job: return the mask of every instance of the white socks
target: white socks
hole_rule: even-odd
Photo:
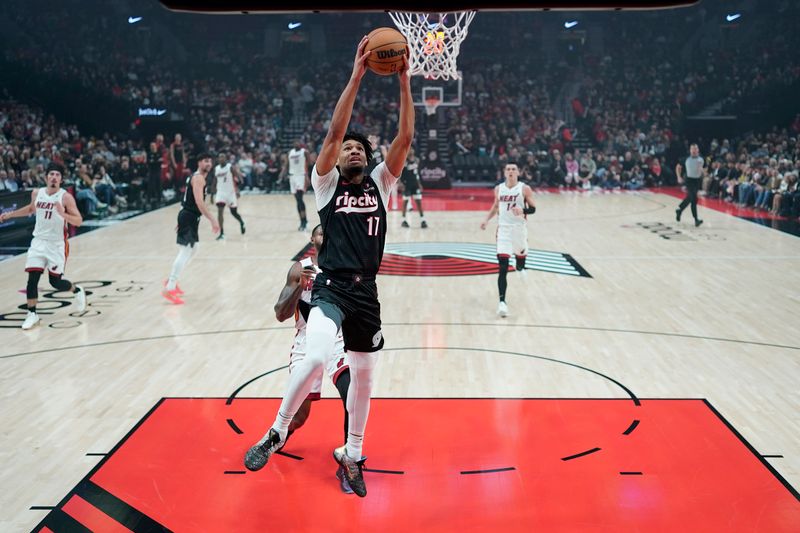
[[[166,289],[170,291],[175,290],[177,283],[178,277],[194,255],[196,253],[197,243],[193,247],[186,245],[179,245],[179,251],[175,259],[167,284]]]
[[[351,459],[357,461],[361,460],[364,433],[369,413],[374,369],[377,361],[378,351],[373,353],[348,351],[348,358],[350,373],[350,384],[347,399],[347,409],[349,416],[349,425],[346,452]]]
[[[310,391],[313,384],[314,377],[334,350],[334,345],[338,329],[333,321],[329,318],[317,307],[313,307],[310,312],[306,329],[306,356],[293,367],[289,377],[288,385],[275,421],[272,427],[278,431],[282,440],[285,440],[290,422]]]

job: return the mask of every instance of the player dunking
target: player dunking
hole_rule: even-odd
[[[179,297],[184,293],[178,288],[177,281],[181,273],[196,252],[199,239],[198,232],[200,217],[205,216],[210,222],[214,233],[219,232],[219,227],[205,204],[206,179],[213,163],[210,154],[199,154],[197,161],[198,167],[196,172],[186,180],[186,189],[181,203],[182,207],[177,218],[177,242],[179,250],[172,267],[170,275],[162,292],[162,296],[172,303],[183,305],[184,301]]]
[[[308,177],[309,153],[301,144],[299,140],[294,142],[294,148],[288,152],[288,172],[290,191],[295,197],[296,201],[297,209],[300,219],[299,231],[305,231],[307,226],[306,209],[303,197],[308,187]]]
[[[63,278],[64,270],[69,251],[69,245],[67,239],[67,224],[79,227],[83,222],[74,198],[66,191],[60,188],[64,172],[60,165],[50,163],[46,172],[47,187],[33,190],[31,194],[31,204],[11,212],[0,214],[0,224],[11,218],[24,216],[37,215],[31,243],[27,255],[25,270],[28,274],[28,279],[26,291],[28,312],[21,329],[27,330],[32,328],[41,321],[36,311],[38,297],[38,283],[43,272],[47,269],[50,285],[59,291],[68,291],[75,294],[78,311],[84,311],[86,306],[86,294],[82,288]]]
[[[502,317],[506,317],[509,311],[505,300],[507,285],[507,275],[510,256],[514,253],[516,260],[516,270],[524,275],[525,263],[528,249],[527,236],[526,215],[535,213],[535,207],[532,189],[518,180],[519,174],[519,168],[516,162],[507,162],[504,166],[504,182],[495,187],[495,199],[492,207],[481,225],[481,230],[485,229],[489,221],[498,213],[497,246],[497,254],[499,266],[498,288],[499,292],[499,302],[497,314]]]
[[[428,228],[424,215],[422,204],[422,187],[419,178],[419,161],[414,154],[413,148],[409,152],[406,164],[401,175],[400,180],[403,186],[403,209],[402,216],[403,218],[402,227],[407,228],[409,227],[406,217],[410,203],[413,198],[420,216],[422,229]]]
[[[351,77],[335,107],[330,126],[312,174],[312,183],[325,236],[319,255],[320,274],[315,278],[306,335],[307,355],[292,371],[287,389],[273,425],[264,437],[247,452],[244,463],[251,470],[261,468],[285,440],[290,422],[310,390],[314,378],[334,350],[337,333],[341,330],[350,368],[351,385],[348,392],[347,405],[349,426],[346,445],[334,450],[334,459],[343,467],[350,486],[358,496],[366,496],[361,460],[364,434],[369,411],[373,372],[379,351],[384,343],[381,330],[380,307],[375,279],[382,259],[386,233],[386,202],[404,163],[414,135],[414,110],[406,58],[399,72],[400,96],[398,132],[388,151],[386,161],[377,166],[369,176],[364,173],[371,157],[369,142],[362,134],[346,133],[359,85],[366,71],[365,63],[370,54],[366,49],[368,41],[364,36],[358,46]]]
[[[224,240],[224,233],[223,218],[226,205],[228,206],[233,217],[239,222],[241,234],[245,234],[246,227],[244,222],[238,211],[237,196],[238,188],[237,184],[238,180],[238,172],[228,159],[225,153],[220,153],[218,157],[218,163],[214,168],[214,174],[216,185],[216,189],[214,200],[218,208],[218,222],[220,230],[217,240]]]
[[[294,316],[296,333],[290,356],[290,373],[306,355],[306,326],[310,310],[313,280],[321,270],[318,268],[317,259],[323,240],[322,225],[317,225],[312,231],[311,242],[316,252],[314,256],[294,263],[288,272],[286,282],[274,307],[277,320],[281,322]],[[342,334],[340,332],[336,338],[334,349],[325,365],[325,369],[339,393],[345,408],[344,437],[346,443],[348,427],[348,419],[346,409],[347,394],[350,382],[349,366],[347,365]],[[294,432],[305,424],[311,410],[311,403],[320,398],[322,383],[322,367],[313,380],[311,390],[290,423],[285,443]],[[340,465],[335,476],[340,480],[342,490],[347,493],[353,493],[344,474],[344,470]]]

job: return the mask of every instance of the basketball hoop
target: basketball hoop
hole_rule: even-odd
[[[426,110],[426,115],[434,115],[438,107],[441,102],[441,100],[435,97],[432,97],[425,100],[424,106]]]
[[[424,13],[388,12],[397,27],[405,36],[409,44],[410,75],[422,75],[430,79],[460,79],[457,69],[456,60],[460,50],[460,45],[467,36],[468,28],[476,13],[475,11],[447,13]]]

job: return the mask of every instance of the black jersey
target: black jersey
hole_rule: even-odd
[[[419,165],[417,159],[410,162],[407,162],[401,174],[400,179],[407,191],[408,190],[419,190]]]
[[[193,176],[187,177],[186,183],[185,192],[181,202],[182,208],[199,216],[202,214],[199,209],[195,198],[191,181]],[[205,184],[203,190],[203,201],[205,200],[206,192]]]
[[[347,183],[335,168],[335,189],[331,195],[330,189],[333,183],[325,187],[326,191],[321,191],[322,187],[315,187],[319,209],[319,214],[325,237],[318,257],[319,267],[326,273],[334,277],[338,275],[360,275],[368,278],[377,275],[383,255],[386,232],[386,211],[384,203],[395,180],[385,168],[385,164],[381,164],[359,184]],[[315,167],[312,176],[313,180],[319,180]]]

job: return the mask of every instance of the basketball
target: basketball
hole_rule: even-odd
[[[374,30],[368,34],[368,43],[365,49],[372,52],[366,62],[367,67],[378,75],[390,75],[398,72],[402,65],[403,59],[408,53],[407,42],[403,34],[396,29],[387,27],[382,27]]]

